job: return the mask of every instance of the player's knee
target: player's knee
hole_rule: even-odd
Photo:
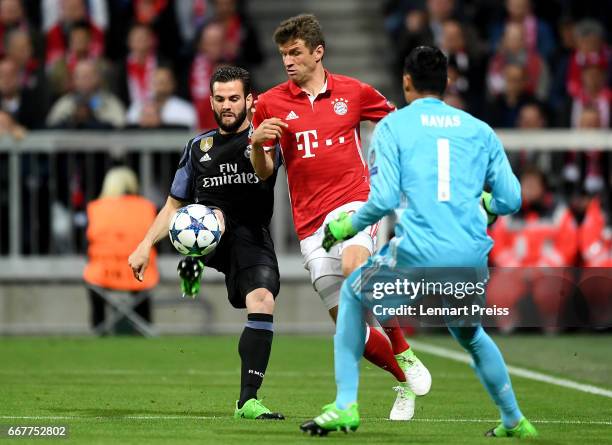
[[[342,272],[344,277],[348,277],[350,275],[362,264],[368,259],[363,260],[357,257],[348,257],[346,260],[343,256],[342,265]]]
[[[216,217],[219,224],[221,235],[223,235],[225,231],[225,221],[223,212],[220,209],[214,208],[213,211]]]
[[[342,259],[342,272],[345,277],[347,277],[368,260],[370,253],[367,249],[361,246],[350,246],[343,250]]]
[[[470,351],[473,346],[475,341],[480,335],[483,330],[481,326],[476,326],[474,327],[447,327],[451,334],[462,347],[467,350]]]
[[[246,303],[247,309],[249,313],[258,313],[273,314],[275,305],[274,297],[272,293],[268,290],[263,288],[259,288],[249,293],[246,298]]]
[[[335,305],[335,306],[328,309],[328,312],[334,323],[335,324],[337,320],[338,312],[338,305]]]

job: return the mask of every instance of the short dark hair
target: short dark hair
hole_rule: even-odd
[[[440,96],[443,96],[447,85],[447,79],[448,75],[447,71],[448,61],[446,57],[438,47],[420,46],[413,49],[405,59],[404,68],[404,74],[410,74],[415,89],[419,92],[428,92],[435,93]]]
[[[240,67],[228,65],[224,65],[216,69],[211,78],[210,83],[210,90],[212,95],[213,89],[213,83],[218,82],[225,83],[236,80],[242,81],[245,98],[251,91],[251,79],[248,71]]]
[[[325,47],[325,42],[321,26],[317,18],[311,14],[302,14],[290,18],[280,23],[274,33],[274,40],[277,45],[283,45],[292,40],[300,39],[304,41],[306,46],[311,52],[320,45]]]

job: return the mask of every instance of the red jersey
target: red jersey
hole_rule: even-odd
[[[312,102],[307,93],[290,80],[259,95],[253,122],[254,129],[266,118],[278,117],[288,124],[279,143],[287,174],[295,228],[300,240],[312,235],[322,224],[326,215],[338,207],[353,201],[366,201],[369,193],[369,173],[361,153],[360,132],[360,122],[364,120],[378,121],[396,108],[382,94],[369,85],[349,77],[326,72],[326,89],[317,95]]]

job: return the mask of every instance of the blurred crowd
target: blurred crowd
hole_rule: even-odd
[[[28,129],[52,128],[57,129],[168,128],[205,129],[216,126],[209,104],[209,79],[216,66],[221,63],[231,63],[250,68],[260,63],[263,58],[255,31],[239,0],[0,0],[0,132],[20,139]]]
[[[185,128],[195,130],[216,127],[209,103],[209,80],[217,64],[234,63],[251,69],[262,62],[264,57],[252,19],[247,14],[244,0],[0,0],[0,132],[20,139],[30,129]],[[609,128],[612,68],[609,40],[610,0],[389,0],[381,3],[385,13],[384,25],[390,38],[395,78],[399,79],[404,56],[416,45],[436,44],[448,55],[451,84],[444,100],[485,120],[494,127],[530,129],[557,127]],[[546,193],[557,198],[550,201],[569,209],[575,225],[580,226],[589,203],[595,198],[605,217],[610,203],[610,154],[595,148],[587,152],[508,153],[518,175],[537,167],[546,172]],[[27,198],[33,189],[44,198],[46,191],[45,165],[33,168],[24,160],[23,175],[28,185],[23,193]],[[71,198],[64,205],[83,209],[82,176],[72,175],[68,186]],[[536,213],[542,217],[550,211],[536,205]]]
[[[445,97],[446,102],[480,117],[495,128],[540,129],[555,127],[595,129],[610,129],[612,62],[609,38],[611,2],[582,0],[392,0],[386,2],[385,26],[393,52],[392,69],[395,77],[400,78],[405,56],[417,45],[437,45],[448,55],[450,84]],[[612,320],[612,275],[603,278],[594,268],[612,268],[612,234],[610,216],[611,161],[609,153],[594,148],[584,152],[549,152],[540,154],[524,151],[508,153],[513,169],[521,181],[523,205],[517,214],[499,219],[489,232],[495,243],[491,256],[491,266],[501,268],[492,273],[487,303],[517,309],[528,299],[545,327],[553,331],[560,326],[560,317],[577,296],[587,309],[589,322],[602,325]],[[499,320],[502,329],[511,330],[518,322],[519,310],[513,310],[518,318],[504,317]],[[547,272],[535,272],[534,268],[549,268],[587,267],[584,272],[567,269],[541,269]]]
[[[610,1],[549,0],[545,1],[516,0],[392,0],[387,2],[385,26],[394,48],[393,69],[399,78],[405,56],[414,46],[432,44],[441,47],[449,58],[449,77],[451,82],[445,98],[448,103],[480,117],[495,128],[541,129],[555,127],[588,128],[610,128],[612,57],[607,33],[612,5]],[[571,189],[583,187],[590,193],[609,192],[609,157],[594,147],[593,151],[583,153],[567,152],[561,159],[555,158],[553,168],[562,172],[562,182]],[[517,172],[537,161],[536,156],[523,153],[510,159]]]

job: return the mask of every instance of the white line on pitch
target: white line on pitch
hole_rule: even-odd
[[[62,420],[166,420],[231,420],[230,416],[198,416],[188,415],[180,416],[176,415],[172,416],[141,416],[133,415],[131,416],[0,416],[1,420],[32,420],[39,421]],[[410,421],[416,422],[433,423],[498,423],[499,419],[468,419],[446,418],[414,418]],[[612,421],[580,420],[551,420],[542,419],[538,420],[531,420],[532,423],[543,424],[566,424],[589,425],[612,425]],[[363,417],[364,420],[376,420],[380,421],[389,420],[386,418]]]
[[[555,377],[550,375],[520,367],[507,365],[510,374],[529,379],[556,385],[561,387],[574,389],[583,392],[602,396],[612,398],[612,391],[607,389],[588,384],[581,383],[567,379]],[[472,362],[471,357],[467,354],[431,344],[411,340],[411,342],[417,349],[430,354],[468,364]]]

